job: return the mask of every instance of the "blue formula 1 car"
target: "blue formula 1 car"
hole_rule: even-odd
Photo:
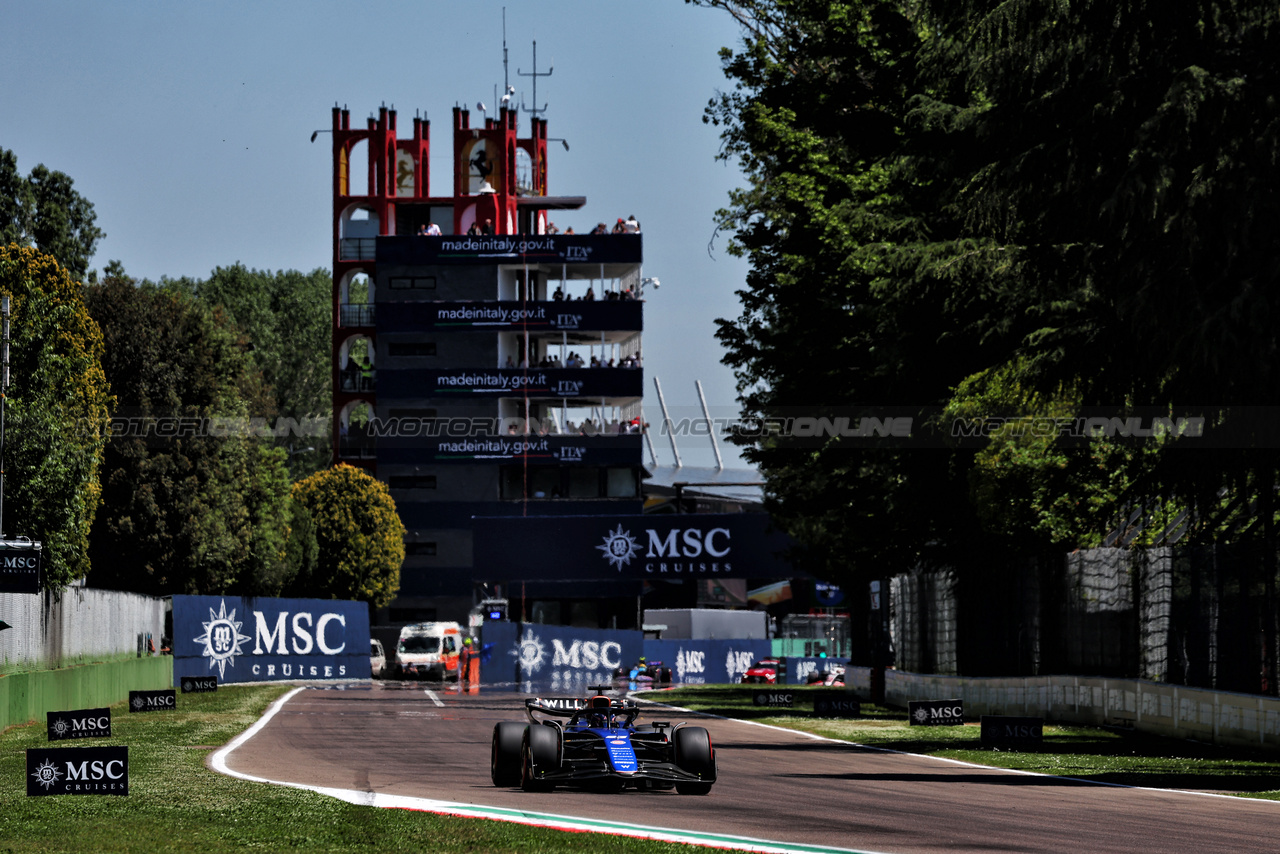
[[[587,698],[534,698],[526,700],[526,712],[531,723],[506,721],[494,725],[490,773],[494,786],[519,786],[526,791],[551,791],[557,784],[615,792],[627,787],[642,789],[675,789],[679,794],[706,795],[717,778],[714,752],[706,728],[662,721],[640,726],[634,724],[640,710],[635,700],[612,698],[603,693],[611,686],[590,686],[597,694]]]

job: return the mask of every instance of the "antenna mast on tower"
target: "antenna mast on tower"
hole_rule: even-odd
[[[523,107],[523,98],[522,101],[522,108],[536,117],[539,114],[546,111],[546,103],[540,108],[537,107],[536,89],[538,77],[553,75],[554,67],[549,68],[547,72],[541,74],[537,70],[536,45],[536,40],[533,41],[533,71],[530,73],[525,73],[517,69],[518,76],[527,76],[533,78],[533,108]]]

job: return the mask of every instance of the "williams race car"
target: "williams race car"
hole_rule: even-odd
[[[613,698],[602,693],[611,686],[590,686],[597,694],[588,698],[532,698],[525,701],[530,723],[506,721],[494,725],[491,757],[491,776],[494,786],[519,786],[526,791],[549,791],[558,785],[619,791],[626,787],[641,789],[671,789],[686,795],[707,795],[716,779],[715,755],[706,728],[656,721],[648,725],[635,725],[640,709],[634,700]]]

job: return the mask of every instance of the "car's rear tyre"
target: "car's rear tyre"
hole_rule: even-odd
[[[521,784],[522,746],[524,731],[529,726],[525,722],[498,722],[494,727],[491,754],[491,778],[494,785],[500,787],[513,787]]]
[[[709,793],[716,774],[714,755],[709,735],[706,729],[701,727],[682,727],[675,732],[674,744],[676,765],[683,771],[703,777],[703,782],[677,782],[676,789],[679,794],[705,795]]]
[[[544,725],[530,725],[523,734],[521,753],[521,775],[520,784],[524,791],[533,792],[546,792],[554,788],[554,782],[549,782],[543,779],[543,775],[550,771],[558,770],[559,765],[560,739],[559,732],[552,727]]]

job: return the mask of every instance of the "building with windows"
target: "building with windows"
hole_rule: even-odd
[[[518,571],[529,556],[519,541],[477,564],[476,518],[640,515],[642,470],[643,318],[642,236],[636,230],[602,234],[548,234],[550,211],[581,208],[586,198],[548,194],[547,122],[533,118],[526,138],[518,134],[515,110],[503,109],[474,128],[468,110],[453,109],[451,189],[447,195],[431,195],[429,122],[415,117],[410,136],[398,136],[396,111],[383,108],[362,128],[352,129],[347,108],[333,108],[333,459],[365,468],[389,487],[408,531],[400,597],[377,623],[464,619],[482,598],[506,598],[537,622],[634,626],[641,579],[583,578],[584,572],[546,572],[547,555],[537,555],[538,572]]]

